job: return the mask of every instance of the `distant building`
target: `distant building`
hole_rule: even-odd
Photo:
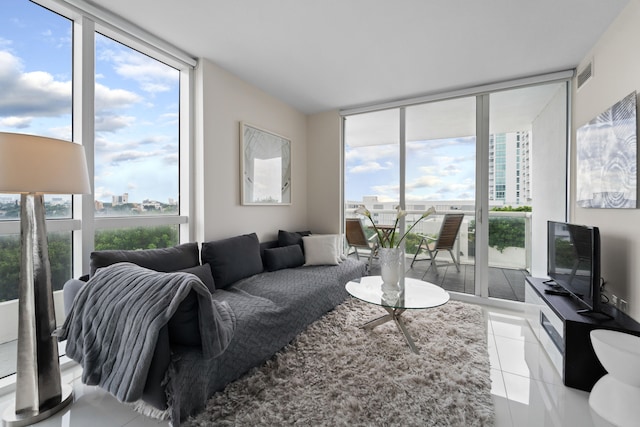
[[[517,206],[527,205],[531,203],[530,172],[530,132],[513,132],[490,135],[489,148],[489,201],[498,204]]]
[[[112,196],[112,206],[127,204],[129,203],[128,198],[128,193],[125,193],[119,196]]]

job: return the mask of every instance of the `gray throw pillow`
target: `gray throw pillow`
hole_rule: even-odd
[[[304,249],[303,244],[302,237],[311,235],[311,231],[306,231],[290,232],[282,230],[279,230],[278,235],[278,247],[284,247],[296,244],[300,246],[304,254]]]
[[[260,245],[256,234],[252,233],[221,240],[208,242],[203,242],[201,253],[202,264],[208,264],[210,265],[216,288],[223,289],[239,280],[246,278],[264,271],[260,251]]]
[[[161,272],[171,272],[197,266],[200,264],[198,257],[198,247],[197,243],[186,243],[180,245],[168,248],[137,250],[105,250],[92,252],[90,256],[90,274],[92,277],[97,269],[121,262],[128,262],[153,270]]]
[[[305,258],[301,248],[298,244],[292,244],[294,245],[269,249],[265,249],[264,254],[264,259],[265,269],[268,271],[274,271],[287,268],[293,268],[301,266],[305,263]]]
[[[201,280],[212,294],[215,290],[215,283],[211,271],[209,264],[204,264],[180,270],[180,272],[184,272],[193,274],[197,276]]]
[[[168,332],[171,343],[188,346],[201,346],[201,342],[199,324],[199,319],[198,300],[196,292],[192,290],[179,305],[176,311],[168,323]],[[215,291],[214,280],[209,266],[205,264],[181,270],[179,271],[196,275],[205,285],[212,294]]]

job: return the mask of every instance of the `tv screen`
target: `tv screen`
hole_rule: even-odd
[[[589,310],[598,312],[600,303],[600,241],[598,228],[573,224],[562,222],[548,221],[548,276],[563,288],[572,294],[585,304]]]

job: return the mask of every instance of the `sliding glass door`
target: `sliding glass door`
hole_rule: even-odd
[[[392,224],[395,218],[395,206],[402,205],[407,211],[405,229],[409,229],[426,209],[433,206],[437,212],[414,227],[406,240],[406,275],[435,283],[450,291],[516,301],[524,301],[524,278],[528,275],[544,275],[546,270],[546,221],[566,219],[566,203],[568,82],[561,81],[420,103],[345,116],[344,138],[345,150],[345,217],[353,217],[355,208],[362,203],[370,210],[376,224]],[[453,249],[440,251],[436,268],[427,259],[427,254],[420,249],[422,241],[438,238],[444,219],[460,213],[463,218]]]
[[[476,130],[476,103],[475,96],[406,107],[406,139],[405,198],[409,224],[420,216],[421,212],[433,205],[437,212],[414,228],[415,238],[407,241],[406,251],[410,259],[407,275],[438,284],[448,290],[474,294],[475,242]],[[440,250],[434,267],[428,259],[428,255],[423,246],[430,239],[438,239],[445,218],[450,218],[452,214],[463,214],[463,220],[452,250]]]
[[[508,90],[490,94],[490,131],[489,154],[486,160],[489,168],[488,190],[490,211],[489,216],[488,258],[489,262],[489,297],[524,301],[524,279],[526,275],[546,276],[546,224],[549,219],[563,221],[566,217],[567,114],[567,83],[562,82]]]

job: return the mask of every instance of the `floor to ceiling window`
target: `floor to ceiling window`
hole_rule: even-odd
[[[71,140],[72,117],[72,21],[30,2],[21,0],[7,0],[0,3],[0,87],[2,91],[0,98],[0,132],[24,133]],[[19,195],[0,194],[0,302],[16,299],[18,294],[19,259],[20,253],[19,219],[20,215]],[[60,289],[71,273],[71,234],[73,223],[63,220],[71,218],[71,196],[52,196],[46,195],[45,199],[46,215],[47,219],[56,219],[59,231],[54,231],[52,226],[48,235],[54,289]]]
[[[95,249],[133,249],[167,247],[177,244],[179,240],[178,225],[169,224],[150,227],[126,222],[126,218],[163,215],[179,216],[179,139],[180,71],[98,33],[95,38],[96,74],[94,174],[95,184],[95,218],[114,217],[124,218],[123,227],[97,229],[95,239]]]
[[[64,2],[53,0],[3,0],[0,5],[0,131],[41,135],[83,143],[88,155],[88,166],[94,182],[93,195],[45,197],[48,237],[54,289],[61,289],[65,281],[86,272],[91,251],[102,249],[134,249],[166,247],[192,239],[188,232],[189,207],[182,199],[189,200],[190,129],[189,108],[191,93],[190,79],[196,61],[165,43],[160,50],[153,45],[159,40],[134,27],[127,27],[106,12],[94,10],[90,13],[67,8]],[[17,337],[17,294],[19,274],[19,197],[0,194],[0,352],[3,361],[16,356],[10,342]],[[57,323],[64,321],[61,292],[54,294]],[[15,366],[0,364],[0,377],[11,374]]]
[[[406,275],[442,285],[446,290],[516,301],[524,301],[524,277],[529,274],[544,274],[546,246],[544,228],[547,220],[566,218],[566,206],[568,73],[556,81],[509,85],[491,91],[469,89],[470,96],[437,99],[420,102],[408,100],[405,107],[400,101],[393,108],[388,105],[351,112],[344,112],[345,180],[345,217],[353,216],[353,208],[362,203],[375,215],[394,215],[391,209],[401,201],[408,212],[407,227],[416,219],[411,218],[433,205],[438,213],[416,227],[406,243]],[[453,263],[436,269],[421,260],[425,254],[414,255],[423,236],[437,237],[444,216],[453,212],[465,214],[453,255],[460,264],[459,270]],[[381,130],[399,137],[401,168],[393,168],[383,157],[385,146],[373,143],[382,136]],[[448,253],[442,251],[438,257],[441,262],[452,261]],[[395,192],[391,198],[387,193],[392,187]]]

